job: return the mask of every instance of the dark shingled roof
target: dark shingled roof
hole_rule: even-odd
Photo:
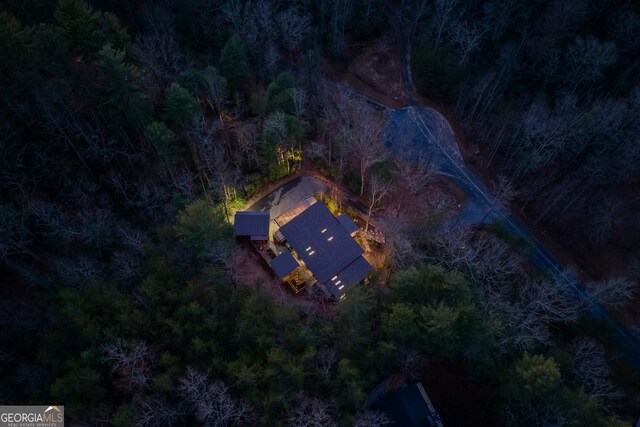
[[[271,266],[281,280],[283,279],[297,268],[299,265],[291,253],[287,251],[285,251],[272,260]]]
[[[236,236],[248,236],[255,240],[268,240],[270,215],[269,211],[264,212],[250,211],[239,211],[235,213],[234,222],[234,232]]]
[[[361,256],[359,256],[350,264],[330,279],[322,284],[328,292],[338,299],[348,291],[352,286],[361,282],[372,268],[370,264]]]
[[[339,290],[333,289],[329,292],[336,296],[344,294],[347,285],[360,282],[372,267],[362,258],[363,250],[347,231],[341,223],[328,209],[323,203],[317,202],[281,227],[280,231],[295,250],[317,279],[321,283],[329,290],[328,283],[335,288],[334,283],[341,279],[332,279],[336,276],[345,275],[344,280],[338,287],[344,283],[345,288]]]
[[[353,221],[349,216],[348,214],[344,213],[337,217],[338,220],[343,226],[347,231],[349,234],[356,232],[359,228]]]
[[[393,392],[388,394],[378,401],[373,407],[389,414],[395,422],[394,425],[406,427],[440,427],[443,425],[440,417],[431,406],[427,396],[421,384],[411,384],[403,387]]]

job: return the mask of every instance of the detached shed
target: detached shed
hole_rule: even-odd
[[[234,233],[236,237],[247,237],[255,241],[268,241],[269,232],[270,212],[244,211],[237,211],[234,217]]]

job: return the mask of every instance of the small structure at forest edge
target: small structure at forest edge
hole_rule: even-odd
[[[247,237],[253,241],[267,241],[269,236],[270,216],[270,212],[239,211],[235,213],[234,220],[234,233],[236,237]]]

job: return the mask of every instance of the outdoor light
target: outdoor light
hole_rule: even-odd
[[[340,290],[342,290],[343,289],[345,285],[343,285],[338,288]]]
[[[341,282],[341,280],[338,280],[335,284],[336,286],[340,284]]]
[[[328,241],[332,241],[333,240],[333,236],[332,236],[328,238]]]
[[[324,228],[321,232],[321,233],[325,233],[327,230],[327,228]]]
[[[315,252],[316,251],[313,251],[309,252],[309,255],[313,255]]]
[[[311,250],[311,247],[309,247],[307,248],[306,249],[307,252]]]
[[[331,278],[333,279],[330,280],[335,281],[337,279],[337,275]]]

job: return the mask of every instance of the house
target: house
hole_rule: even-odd
[[[368,399],[367,406],[385,413],[392,418],[395,426],[410,427],[444,427],[443,421],[431,402],[421,383],[413,384],[406,384],[392,391],[386,391],[390,381],[386,381],[376,388],[371,394]]]
[[[269,237],[270,217],[270,212],[244,211],[237,211],[234,217],[234,233],[236,237],[247,237],[253,241],[268,241]]]
[[[278,230],[303,263],[311,272],[320,286],[327,295],[337,299],[343,298],[349,288],[365,279],[372,268],[362,255],[364,251],[351,235],[358,227],[348,218],[341,220],[333,215],[323,202],[316,202],[306,206],[296,216],[289,218]]]

